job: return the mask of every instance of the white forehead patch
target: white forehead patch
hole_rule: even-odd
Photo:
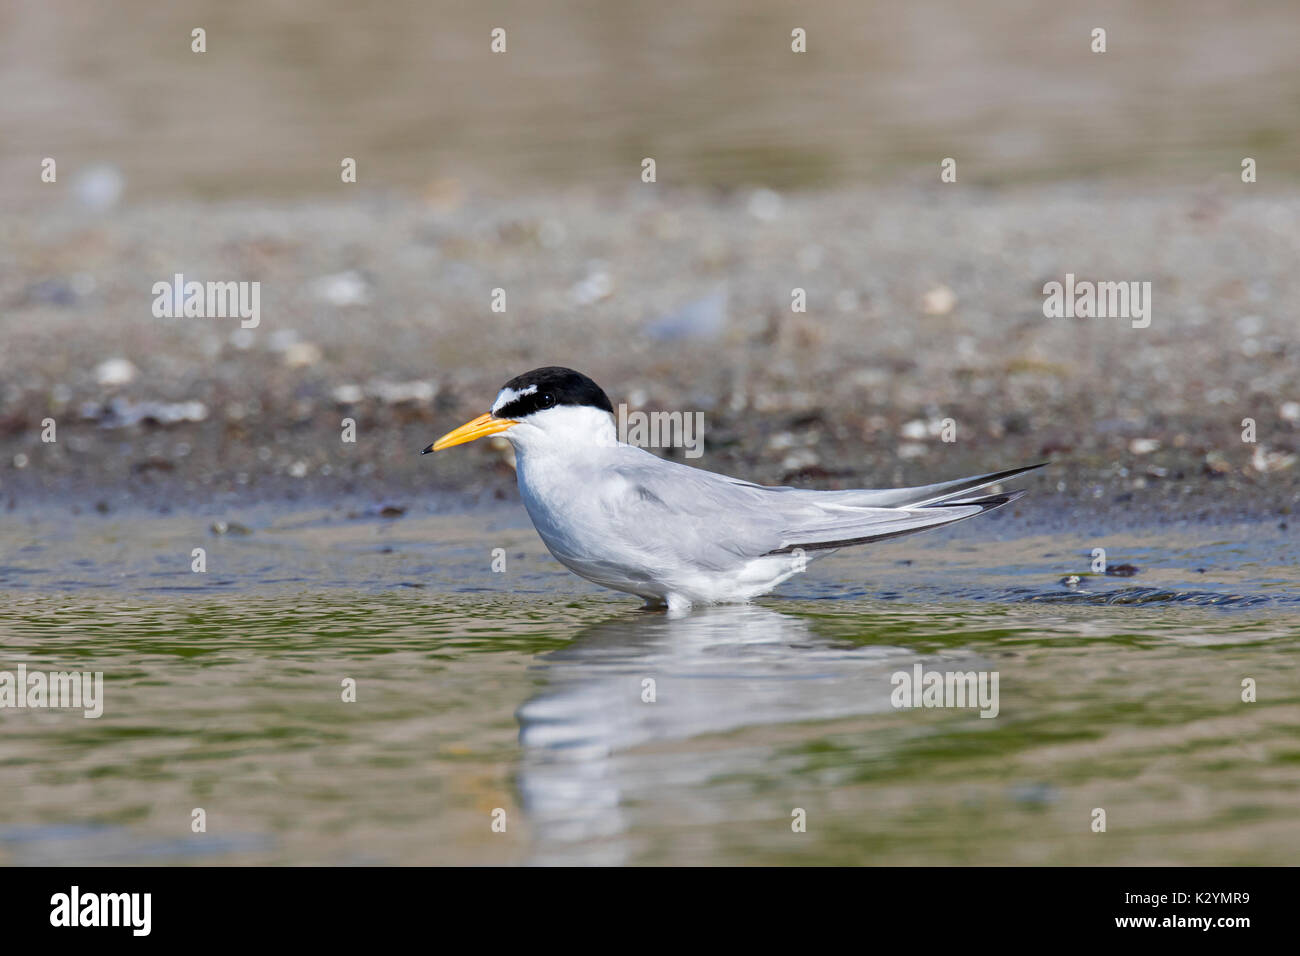
[[[527,387],[519,391],[509,388],[503,388],[499,393],[491,409],[491,413],[495,414],[503,407],[519,398],[536,392],[538,387],[534,384]]]

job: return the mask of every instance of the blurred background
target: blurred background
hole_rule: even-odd
[[[1300,97],[1300,18],[1287,0],[1251,0],[1229,7],[1206,0],[956,3],[935,0],[790,4],[765,0],[649,3],[537,2],[356,4],[342,0],[257,0],[97,3],[12,1],[3,10],[0,176],[5,199],[49,203],[32,168],[43,155],[66,156],[69,173],[93,161],[120,167],[133,200],[338,196],[337,156],[362,159],[361,188],[399,188],[418,194],[443,178],[503,195],[568,186],[621,186],[634,179],[643,156],[656,156],[667,185],[727,188],[756,184],[779,189],[932,182],[938,158],[957,156],[965,184],[996,185],[1097,178],[1200,184],[1252,154],[1269,182],[1292,181],[1300,170],[1300,130],[1294,120]],[[208,31],[208,53],[190,53],[189,31],[199,25]],[[789,35],[795,26],[807,30],[808,53],[792,55]],[[507,54],[490,52],[489,31],[507,29]],[[1106,54],[1090,52],[1092,28],[1107,29]]]
[[[630,408],[704,411],[711,465],[765,481],[883,483],[1068,453],[1089,501],[1144,490],[1153,507],[1275,510],[1294,498],[1300,411],[1292,388],[1300,146],[1300,19],[1291,3],[1029,3],[653,3],[358,4],[276,0],[256,3],[9,3],[0,14],[0,196],[6,209],[0,239],[0,493],[150,500],[401,494],[481,485],[509,494],[511,469],[487,443],[430,468],[409,453],[488,404],[501,382],[532,366],[561,363],[588,372]],[[1044,320],[1041,287],[1070,272],[1082,279],[1153,282],[1153,327],[1134,331],[1122,320]],[[155,319],[151,287],[180,273],[189,281],[260,281],[263,317],[255,331],[223,318]],[[1245,416],[1260,422],[1262,450],[1238,440]],[[343,416],[359,422],[358,444],[336,441]],[[957,421],[958,442],[938,443],[936,421]],[[62,440],[42,444],[40,422],[53,416]],[[1240,181],[1244,156],[1256,160],[1258,183]],[[955,159],[957,183],[940,183],[940,162]],[[640,181],[642,158],[656,159],[656,183]],[[506,53],[490,51],[493,28],[506,29]],[[808,53],[791,52],[794,28],[806,30]],[[356,160],[357,182],[341,182],[342,159]],[[193,28],[206,29],[206,53],[191,52]],[[41,181],[44,158],[57,161],[57,182]],[[1106,53],[1091,52],[1096,26],[1106,29]],[[1041,479],[1074,499],[1081,484]],[[807,313],[791,311],[793,289],[805,290]],[[493,289],[505,291],[506,312],[492,312]]]

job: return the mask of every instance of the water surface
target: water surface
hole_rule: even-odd
[[[1095,537],[1018,533],[1015,521],[990,521],[833,556],[756,605],[668,617],[574,579],[549,557],[517,508],[458,515],[411,514],[396,521],[326,509],[242,514],[246,533],[212,534],[210,518],[9,513],[0,531],[0,669],[103,670],[106,711],[97,721],[72,711],[0,710],[0,863],[981,863],[1293,863],[1300,841],[1300,681],[1297,677],[1297,548],[1275,524],[1141,531]],[[987,720],[971,709],[897,709],[890,703],[891,675],[921,662],[926,669],[999,672],[1000,714]],[[1099,544],[1139,573],[1061,583]],[[192,548],[206,549],[207,573],[191,572]],[[1107,810],[1107,833],[1090,831],[1093,808]],[[190,831],[193,808],[207,811],[207,833]],[[1242,679],[1257,681],[1258,702],[1241,702]],[[356,703],[341,700],[344,679],[356,680]],[[806,813],[807,833],[791,832],[794,810]],[[504,549],[506,571],[492,572],[492,549]],[[505,833],[491,830],[495,810],[505,811]]]

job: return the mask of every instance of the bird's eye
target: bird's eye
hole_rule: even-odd
[[[549,408],[555,405],[555,399],[553,395],[549,393],[544,393],[539,400],[539,404],[541,408]]]

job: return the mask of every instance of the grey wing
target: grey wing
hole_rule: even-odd
[[[836,548],[908,534],[972,517],[1016,499],[1024,492],[973,498],[968,493],[1018,471],[899,491],[917,493],[922,503],[905,507],[883,507],[867,504],[864,498],[887,493],[870,491],[821,491],[762,486],[657,458],[644,450],[627,446],[614,469],[622,479],[612,515],[615,525],[626,541],[634,541],[645,551],[662,553],[707,569],[727,568],[745,560],[802,549],[811,551]],[[945,497],[934,489],[951,488]]]
[[[638,454],[615,469],[622,481],[610,485],[615,500],[606,503],[616,533],[627,544],[640,550],[652,563],[662,554],[664,565],[686,564],[710,571],[727,570],[772,550],[779,544],[783,513],[765,506],[766,490],[716,474],[663,460],[636,448]]]

